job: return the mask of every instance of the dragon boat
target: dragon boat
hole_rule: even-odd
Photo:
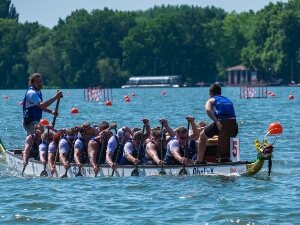
[[[90,164],[85,164],[82,166],[81,173],[78,173],[78,167],[74,164],[70,164],[70,168],[66,173],[64,166],[58,162],[55,167],[55,172],[51,177],[76,177],[79,175],[85,177],[91,177],[112,176],[116,177],[143,176],[149,176],[164,175],[168,176],[185,175],[231,175],[253,175],[259,172],[262,168],[265,161],[268,161],[268,176],[271,172],[273,152],[273,144],[269,144],[266,139],[266,135],[277,135],[282,133],[282,126],[276,122],[269,126],[268,131],[263,140],[262,144],[257,140],[254,142],[257,153],[257,158],[251,162],[240,160],[239,138],[233,137],[230,129],[221,129],[226,132],[220,132],[219,136],[207,140],[207,147],[204,159],[208,163],[204,164],[180,165],[137,165],[120,165],[113,171],[108,165],[104,164],[100,165],[100,171],[97,175]],[[23,169],[23,165],[22,150],[6,150],[0,138],[0,151],[5,159],[9,166],[27,176],[43,176],[50,177],[51,175],[49,168],[44,166],[39,160],[29,159],[25,172]],[[222,124],[225,128],[231,124]]]

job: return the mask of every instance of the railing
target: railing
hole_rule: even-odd
[[[95,87],[93,88],[84,89],[84,101],[94,101],[105,102],[109,100],[112,101],[113,99],[112,93],[112,89],[110,88],[98,88]]]

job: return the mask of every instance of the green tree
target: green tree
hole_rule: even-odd
[[[100,83],[101,83],[103,87],[117,88],[120,87],[120,84],[124,84],[128,79],[130,74],[126,71],[122,71],[120,63],[120,59],[116,59],[106,58],[98,61],[97,66],[97,67],[99,71]]]
[[[0,73],[2,74],[4,82],[0,85],[7,88],[23,88],[27,86],[28,76],[27,71],[28,67],[28,63],[26,59],[27,51],[27,43],[30,38],[34,37],[40,28],[38,23],[28,23],[22,24],[18,23],[14,20],[0,19],[0,38],[1,36],[0,45]]]
[[[15,6],[14,8],[14,4],[11,5],[11,0],[0,0],[0,18],[7,19],[16,20],[17,22],[19,18],[19,14],[17,12]]]

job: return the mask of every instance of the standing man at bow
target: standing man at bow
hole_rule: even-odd
[[[29,87],[26,92],[24,97],[23,104],[23,126],[29,136],[31,133],[32,135],[34,126],[37,122],[39,122],[42,117],[42,111],[44,111],[52,114],[57,117],[57,113],[48,108],[53,102],[61,97],[62,97],[62,91],[58,91],[55,96],[48,100],[44,102],[43,101],[41,90],[43,86],[43,82],[41,74],[35,73],[29,77]]]

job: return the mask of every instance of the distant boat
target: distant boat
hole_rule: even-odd
[[[295,82],[296,81],[291,81],[291,83],[287,85],[294,87],[300,87],[300,86],[299,82],[297,85]]]
[[[178,75],[170,76],[148,76],[130,77],[129,80],[126,85],[123,85],[122,88],[147,88],[151,87],[155,88],[162,87],[172,87],[176,88],[180,86],[181,84],[181,77],[182,76]]]

